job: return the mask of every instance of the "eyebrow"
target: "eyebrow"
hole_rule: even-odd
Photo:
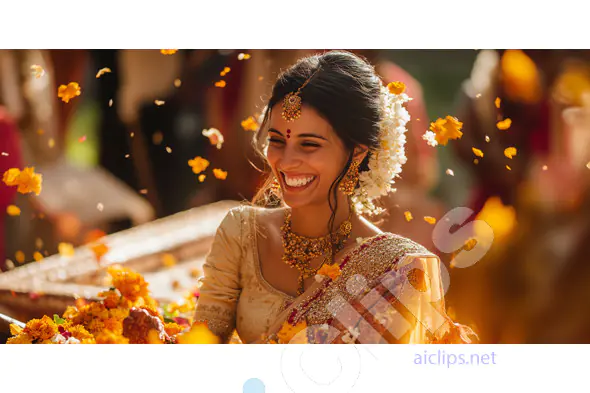
[[[299,137],[308,137],[321,139],[327,141],[328,141],[328,139],[322,136],[316,134],[308,133],[304,133],[302,134],[298,134]],[[284,136],[281,132],[273,128],[269,128],[268,132],[273,132],[278,134],[282,136]]]

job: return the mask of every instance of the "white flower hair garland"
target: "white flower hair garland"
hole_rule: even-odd
[[[381,85],[381,102],[382,116],[379,124],[380,132],[380,148],[370,150],[368,171],[359,172],[359,186],[355,190],[351,198],[356,213],[373,215],[382,213],[384,209],[375,206],[374,201],[378,198],[396,190],[392,188],[396,178],[402,171],[402,166],[406,163],[405,148],[407,130],[406,125],[410,119],[410,114],[403,105],[412,99],[403,92],[405,86],[398,82],[394,82],[387,86]]]

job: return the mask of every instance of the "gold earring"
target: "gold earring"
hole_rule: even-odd
[[[349,196],[353,194],[356,186],[359,180],[359,170],[360,162],[353,160],[345,176],[340,183],[339,188],[344,194]]]

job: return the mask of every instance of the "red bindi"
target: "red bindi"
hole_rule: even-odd
[[[291,130],[289,129],[287,129],[287,138],[290,138],[291,134],[290,136]]]

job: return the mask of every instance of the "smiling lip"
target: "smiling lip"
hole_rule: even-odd
[[[293,192],[301,192],[305,190],[310,187],[310,186],[316,182],[318,177],[316,175],[288,173],[289,177],[314,177],[314,179],[308,183],[303,186],[290,186],[286,183],[286,179],[285,178],[286,174],[284,172],[280,171],[281,177],[280,175],[281,181],[281,185],[286,191]]]

